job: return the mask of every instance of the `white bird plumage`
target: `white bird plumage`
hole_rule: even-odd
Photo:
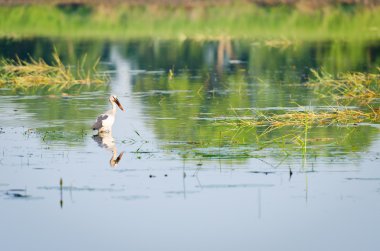
[[[102,114],[98,116],[95,123],[93,124],[92,129],[94,130],[98,130],[98,133],[112,132],[112,127],[114,123],[116,114],[116,104],[122,111],[126,111],[124,109],[115,95],[110,95],[109,100],[112,105],[112,109],[109,110]]]

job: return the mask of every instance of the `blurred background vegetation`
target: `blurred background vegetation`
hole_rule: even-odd
[[[273,0],[261,1],[213,1],[144,1],[140,0],[132,1],[115,0],[111,1],[88,0],[78,1],[38,1],[3,1],[0,7],[0,36],[11,37],[41,36],[58,37],[69,37],[78,39],[91,38],[114,40],[149,37],[171,39],[184,39],[189,38],[201,40],[210,39],[217,39],[222,37],[258,39],[325,40],[331,39],[358,40],[378,39],[380,35],[380,19],[378,1],[366,0],[359,1],[349,0],[296,1],[292,0],[279,1]]]

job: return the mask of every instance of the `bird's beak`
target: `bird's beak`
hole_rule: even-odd
[[[114,100],[115,102],[122,111],[125,111],[123,107],[117,98],[114,98]]]

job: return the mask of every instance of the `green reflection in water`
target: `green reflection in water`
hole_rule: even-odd
[[[276,140],[291,132],[301,138],[304,134],[303,128],[283,128],[259,137],[267,128],[260,127],[239,131],[235,128],[218,123],[218,119],[234,118],[244,116],[255,116],[251,108],[284,110],[293,109],[299,106],[325,106],[332,105],[325,100],[321,101],[311,88],[304,85],[310,75],[310,68],[322,68],[335,74],[340,72],[353,71],[371,72],[380,64],[379,44],[375,42],[332,42],[300,43],[277,47],[271,47],[260,41],[223,39],[212,41],[201,41],[187,40],[183,41],[137,40],[109,44],[101,41],[84,41],[37,39],[24,40],[0,40],[1,47],[0,56],[10,58],[16,55],[25,58],[28,53],[33,57],[41,57],[48,61],[52,50],[56,46],[64,63],[73,65],[86,54],[89,63],[99,57],[105,62],[110,61],[110,50],[115,47],[122,58],[130,63],[133,69],[162,72],[133,75],[133,95],[139,96],[144,113],[150,118],[148,122],[161,142],[169,149],[180,149],[181,155],[192,154],[209,158],[217,156],[227,158],[247,158],[263,154],[276,156],[290,154],[302,154],[302,143],[290,139]],[[49,128],[41,129],[40,134],[43,139],[71,144],[72,140],[83,142],[83,131],[88,130],[88,122],[102,112],[107,103],[104,97],[109,91],[109,86],[73,86],[70,90],[56,91],[52,89],[32,88],[25,90],[1,90],[0,95],[43,96],[43,101],[36,99],[20,99],[14,102],[25,103],[26,113],[33,113],[34,119],[38,121],[54,122]],[[307,154],[321,156],[336,155],[366,150],[379,130],[369,126],[356,127],[318,127],[308,129]],[[169,69],[174,69],[174,78],[170,81],[167,75]],[[83,100],[75,98],[84,96],[94,92],[94,97]],[[102,64],[104,70],[113,68],[112,65]],[[82,112],[79,107],[94,107]],[[62,92],[67,93],[69,97],[62,96]],[[61,131],[68,134],[62,136]]]
[[[292,94],[299,103],[308,103],[312,101],[314,106],[319,106],[317,97],[306,87],[301,85],[296,86],[280,85],[273,83],[264,83],[247,82],[245,72],[238,71],[226,77],[224,86],[210,90],[206,90],[207,81],[192,80],[189,74],[179,74],[171,81],[165,76],[157,77],[149,75],[143,76],[137,79],[134,91],[143,96],[142,101],[151,120],[156,135],[163,141],[165,146],[170,149],[177,149],[183,154],[207,158],[234,159],[241,159],[262,156],[272,156],[276,158],[288,155],[327,156],[338,156],[353,152],[365,151],[370,145],[378,130],[369,126],[345,126],[313,127],[308,129],[296,127],[285,127],[267,132],[268,127],[254,127],[240,129],[222,122],[230,119],[235,120],[244,117],[249,118],[255,116],[254,109],[277,109],[281,111],[299,108],[288,97]],[[260,88],[263,84],[266,91],[262,92]],[[233,108],[242,108],[239,111]]]
[[[26,89],[2,90],[0,92],[2,96],[30,96],[33,98],[16,98],[11,100],[18,107],[22,107],[19,112],[21,111],[26,114],[31,114],[30,119],[31,119],[29,127],[33,127],[44,142],[59,142],[68,145],[81,145],[85,141],[85,137],[88,133],[90,124],[101,112],[107,104],[107,99],[103,98],[108,95],[109,89],[108,85],[77,85],[63,90],[57,91],[45,87],[35,87]],[[92,92],[97,94],[95,97],[90,97],[84,98],[82,96]]]

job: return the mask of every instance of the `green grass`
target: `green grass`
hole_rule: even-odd
[[[373,9],[358,7],[352,10],[347,10],[341,7],[329,7],[306,13],[288,6],[266,7],[258,7],[252,4],[242,3],[229,5],[197,7],[189,9],[184,7],[146,6],[92,7],[85,6],[74,10],[58,8],[52,5],[0,6],[0,37],[30,37],[37,36],[85,39],[93,38],[98,39],[124,40],[136,38],[145,38],[182,39],[189,38],[202,40],[209,39],[218,39],[222,37],[257,39],[267,39],[314,40],[375,40],[380,39],[380,8]]]

